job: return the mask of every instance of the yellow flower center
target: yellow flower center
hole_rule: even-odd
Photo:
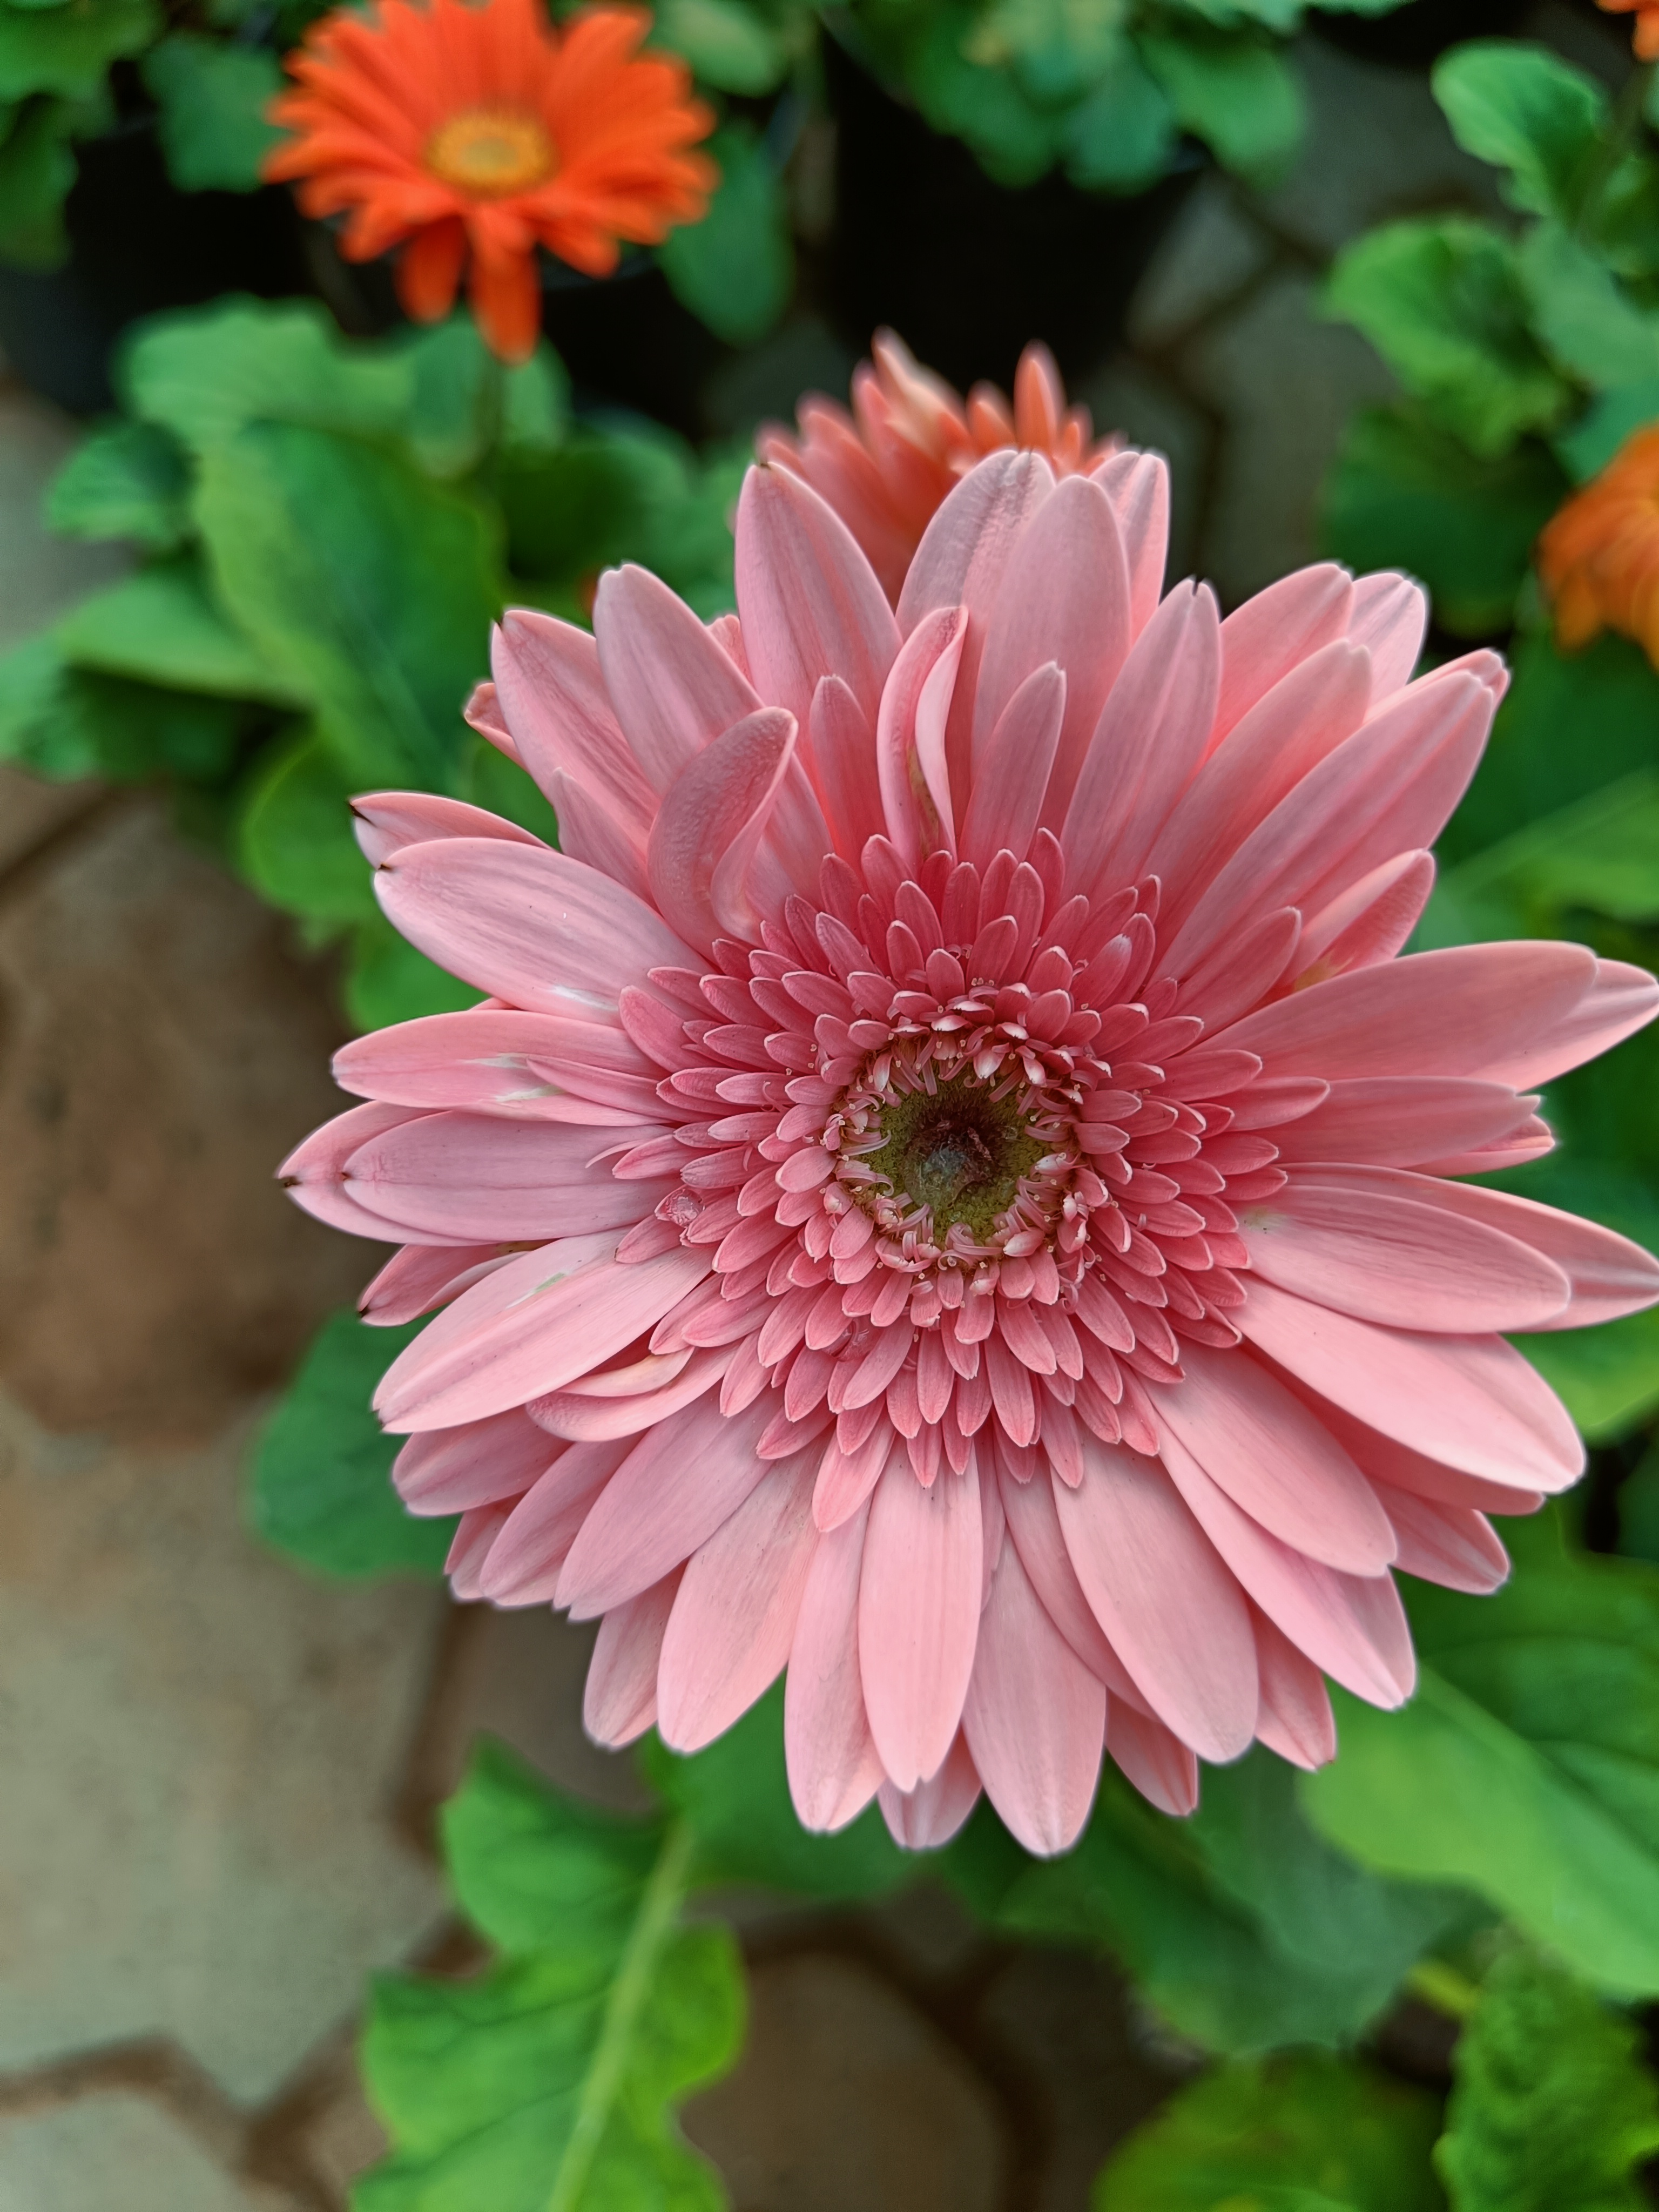
[[[458,112],[436,130],[426,148],[426,166],[446,184],[477,197],[501,197],[528,190],[551,176],[557,165],[555,142],[538,118],[525,110],[503,106],[480,106]]]

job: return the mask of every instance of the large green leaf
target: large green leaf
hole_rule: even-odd
[[[1366,335],[1408,391],[1476,453],[1493,457],[1507,452],[1522,432],[1552,424],[1567,406],[1571,391],[1542,354],[1528,327],[1528,305],[1511,245],[1490,227],[1462,216],[1395,222],[1367,233],[1344,249],[1334,266],[1326,293],[1326,312],[1353,323]]]
[[[1563,368],[1595,390],[1650,382],[1659,376],[1659,317],[1638,306],[1617,283],[1604,264],[1565,228],[1549,222],[1536,225],[1522,243],[1519,258],[1521,276],[1531,305],[1533,326],[1547,350]]]
[[[1439,2119],[1434,2096],[1356,2062],[1312,2051],[1220,2066],[1183,2089],[1125,2142],[1097,2179],[1091,2201],[1094,2212],[1443,2212],[1443,2201],[1430,2161]]]
[[[1584,483],[1605,467],[1629,436],[1659,418],[1659,377],[1599,392],[1583,415],[1568,429],[1555,434],[1553,445],[1576,482]]]
[[[363,1033],[431,1014],[457,1011],[478,1003],[482,994],[447,974],[401,936],[378,910],[353,928],[343,993],[346,1013],[356,1030]]]
[[[0,115],[0,261],[37,270],[59,267],[69,252],[62,205],[76,173],[70,140],[76,113],[70,103],[42,94],[24,101],[9,114]]]
[[[263,897],[326,935],[379,913],[371,887],[371,872],[352,834],[349,789],[331,750],[308,728],[264,753],[237,809],[235,855],[244,876]]]
[[[389,1472],[401,1440],[385,1434],[370,1407],[371,1396],[387,1365],[419,1330],[420,1322],[397,1328],[370,1328],[349,1312],[339,1312],[325,1322],[258,1443],[253,1462],[249,1505],[253,1525],[264,1540],[292,1558],[333,1576],[356,1577],[401,1571],[440,1572],[455,1528],[454,1519],[419,1519],[407,1513],[392,1488]]]
[[[187,457],[171,434],[152,423],[121,421],[98,427],[84,438],[51,484],[46,514],[52,529],[66,535],[94,540],[130,538],[151,551],[172,551],[189,535],[191,479]]]
[[[1138,40],[1141,56],[1168,95],[1179,122],[1207,143],[1223,166],[1254,184],[1272,183],[1287,168],[1299,147],[1305,127],[1305,103],[1299,81],[1274,44],[1251,31],[1231,33],[1196,24],[1179,31],[1146,31]]]
[[[1597,154],[1608,115],[1607,98],[1600,85],[1547,48],[1506,40],[1474,42],[1455,47],[1439,60],[1432,72],[1432,88],[1460,145],[1478,158],[1509,172],[1508,196],[1516,207],[1571,219]]]
[[[981,17],[966,50],[975,62],[1010,68],[1024,93],[1041,106],[1065,106],[1082,100],[1124,53],[1128,9],[1125,0],[998,0]]]
[[[283,134],[266,118],[266,110],[283,83],[280,62],[270,51],[181,31],[166,37],[143,60],[143,82],[160,104],[160,136],[172,181],[182,191],[253,191],[260,182],[260,162]]]
[[[1177,1824],[1152,1810],[1108,1764],[1088,1830],[1072,1853],[1049,1863],[1030,1863],[1007,1889],[998,1917],[1014,1932],[1108,1947],[1121,1959],[1152,2002],[1182,2032],[1216,2049],[1246,2052],[1293,2041],[1334,2043],[1350,2039],[1385,2006],[1424,1949],[1468,1917],[1468,1899],[1449,1891],[1381,1881],[1327,1844],[1300,1814],[1289,1768],[1259,1750],[1235,1766],[1205,1770],[1200,1812]]]
[[[975,63],[967,52],[977,27],[974,9],[954,0],[927,13],[906,8],[902,1],[890,14],[918,21],[917,29],[904,35],[905,74],[924,118],[934,130],[960,137],[972,150],[988,175],[1007,186],[1017,189],[1034,181],[1051,168],[1062,149],[1066,124],[1065,113],[1047,110],[1031,100],[1006,69]]]
[[[672,230],[659,250],[659,263],[675,296],[714,333],[732,345],[751,344],[773,327],[789,304],[794,276],[790,228],[781,180],[760,138],[750,127],[733,122],[717,133],[708,149],[720,167],[721,179],[703,220]]]
[[[238,702],[167,690],[72,667],[64,659],[54,636],[29,639],[0,660],[0,754],[49,779],[71,781],[95,775],[130,782],[165,775],[209,786],[222,783],[234,771],[243,737],[246,710]]]
[[[1529,568],[1534,539],[1569,489],[1563,471],[1545,445],[1528,439],[1501,459],[1477,459],[1464,444],[1408,406],[1362,410],[1352,419],[1324,489],[1321,526],[1324,549],[1359,572],[1397,567],[1419,578],[1431,590],[1438,626],[1458,635],[1480,638],[1506,629]]]
[[[0,6],[0,103],[11,103],[37,93],[50,93],[80,100],[90,100],[100,94],[111,62],[137,52],[155,40],[162,24],[155,0],[73,0],[73,4],[46,9],[23,11],[11,6]]]
[[[1299,1782],[1302,1801],[1322,1831],[1358,1861],[1392,1875],[1462,1882],[1480,1893],[1602,1990],[1630,1997],[1659,1993],[1659,1572],[1633,1563],[1564,1556],[1548,1522],[1510,1532],[1521,1564],[1509,1586],[1480,1601],[1418,1585],[1410,1591],[1413,1630],[1423,1664],[1417,1697],[1398,1713],[1382,1714],[1336,1691],[1342,1751],[1332,1765]]]
[[[1175,112],[1168,94],[1146,68],[1132,44],[1127,42],[1071,115],[1066,129],[1066,171],[1073,182],[1086,188],[1129,194],[1142,190],[1166,173],[1178,137]]]
[[[216,604],[198,561],[189,556],[158,562],[82,599],[58,625],[57,639],[66,659],[76,665],[164,686],[292,706],[305,702],[301,684],[266,661]]]
[[[750,0],[660,0],[654,12],[653,40],[680,53],[702,83],[725,92],[753,98],[774,90],[785,74],[799,35],[796,24],[775,22]]]
[[[726,2199],[717,2177],[678,2132],[673,2106],[730,2067],[742,2038],[743,1993],[736,1947],[724,1926],[679,1922],[693,1846],[684,1822],[627,1821],[583,1806],[540,1784],[504,1752],[486,1745],[443,1820],[447,1856],[461,1908],[502,1954],[481,1977],[462,1981],[388,1977],[377,1983],[362,2057],[369,2094],[393,2137],[393,2154],[355,2185],[353,2212],[716,2212]]]
[[[361,787],[400,782],[443,791],[457,781],[465,734],[459,711],[472,684],[486,672],[488,627],[501,604],[490,520],[479,507],[385,452],[326,432],[289,424],[256,423],[216,444],[203,456],[196,507],[220,599],[262,656],[313,704],[322,732],[346,775]]]
[[[1552,1960],[1517,1948],[1497,1960],[1454,2052],[1455,2083],[1435,2160],[1457,2212],[1638,2212],[1650,2202],[1632,2170],[1659,2148],[1659,2086],[1641,2061],[1635,2027]]]

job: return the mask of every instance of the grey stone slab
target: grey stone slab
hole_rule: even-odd
[[[1389,395],[1393,380],[1365,341],[1352,330],[1317,319],[1313,281],[1287,273],[1273,280],[1237,314],[1205,334],[1182,354],[1183,370],[1225,424],[1202,536],[1200,569],[1214,581],[1228,607],[1315,556],[1319,489],[1353,410]]]
[[[53,1427],[173,1438],[210,1434],[252,1393],[283,1381],[324,1312],[349,1301],[386,1255],[386,1247],[334,1232],[299,1212],[274,1182],[275,1167],[292,1144],[345,1103],[327,1077],[328,1055],[343,1034],[324,973],[292,957],[288,925],[172,831],[159,799],[116,800],[0,897],[0,1381]]]
[[[169,2035],[241,2104],[267,2100],[325,2035],[356,2014],[368,1970],[402,1959],[439,1923],[445,1909],[434,1869],[392,1826],[399,1779],[441,1618],[440,1595],[429,1585],[326,1585],[258,1549],[242,1527],[240,1494],[247,1421],[195,1452],[67,1444],[43,1436],[14,1405],[0,1407],[0,1769],[6,1775],[6,1817],[0,1824],[0,2073],[140,2035]]]
[[[117,2091],[91,2094],[69,2104],[0,2117],[0,2212],[300,2212],[291,2199],[264,2187],[243,2184],[220,2166],[172,2114],[137,2094]]]
[[[0,386],[0,652],[44,626],[88,591],[120,575],[131,562],[125,548],[69,541],[49,532],[41,515],[41,502],[48,486],[81,434],[79,425],[46,403],[17,387]]]
[[[1174,340],[1234,297],[1267,267],[1273,254],[1273,245],[1243,207],[1236,187],[1224,176],[1212,173],[1200,183],[1137,289],[1128,320],[1128,337],[1137,347],[1158,347]]]
[[[1309,36],[1298,42],[1295,55],[1308,94],[1310,123],[1297,164],[1285,185],[1261,202],[1269,221],[1322,261],[1358,233],[1389,217],[1455,205],[1494,211],[1498,206],[1494,171],[1458,149],[1430,90],[1426,75],[1362,61]]]
[[[0,877],[38,850],[52,835],[85,813],[98,802],[101,787],[93,783],[53,784],[0,763]]]
[[[893,1989],[863,1966],[834,1956],[809,1954],[763,1963],[750,1972],[750,2024],[745,2053],[736,2072],[687,2108],[686,2131],[720,2166],[736,2212],[988,2212],[1002,2201],[1007,2153],[998,2114],[984,2087],[951,2045]]]

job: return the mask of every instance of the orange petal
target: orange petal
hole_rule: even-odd
[[[424,228],[412,238],[398,257],[396,270],[396,285],[400,303],[414,320],[434,323],[447,314],[453,302],[465,252],[465,231],[460,221],[453,217]]]

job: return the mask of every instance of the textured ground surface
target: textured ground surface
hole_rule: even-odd
[[[337,1030],[325,977],[295,958],[280,926],[178,837],[149,798],[35,787],[0,770],[0,2212],[337,2212],[378,2135],[352,2084],[349,2040],[364,1972],[441,1942],[446,1907],[425,1843],[430,1808],[453,1784],[473,1733],[493,1729],[571,1786],[625,1802],[631,1773],[585,1743],[578,1719],[586,1638],[548,1617],[453,1611],[428,1587],[324,1588],[261,1553],[241,1528],[238,1468],[267,1392],[324,1311],[349,1297],[367,1272],[363,1250],[297,1216],[269,1182],[271,1163],[331,1105],[322,1068]],[[989,1945],[927,1890],[882,1914],[758,1917],[746,1925],[755,2027],[748,2059],[690,2118],[746,2212],[1082,2212],[1091,2172],[1171,2079],[1102,1963]],[[1267,201],[1203,183],[1141,289],[1128,347],[1086,392],[1099,420],[1171,454],[1179,496],[1174,569],[1212,574],[1230,603],[1310,555],[1316,489],[1346,413],[1387,382],[1358,339],[1310,314],[1323,260],[1345,237],[1385,215],[1482,198],[1484,176],[1454,150],[1421,81],[1308,47],[1314,131],[1302,171]],[[108,556],[47,539],[34,514],[70,431],[27,395],[0,387],[0,646],[109,573]],[[1542,19],[1563,46],[1594,38],[1565,14]]]

